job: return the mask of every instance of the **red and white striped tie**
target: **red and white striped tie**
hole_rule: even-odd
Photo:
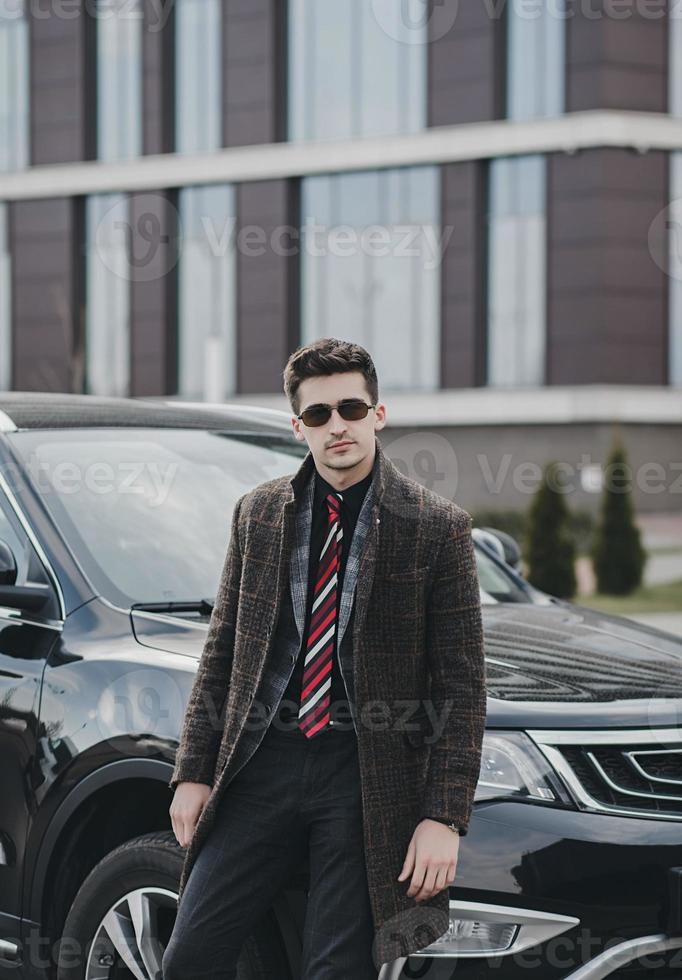
[[[309,739],[327,726],[330,719],[331,689],[331,675],[336,636],[338,571],[341,557],[343,532],[340,519],[340,505],[343,495],[330,493],[325,497],[328,508],[328,533],[320,555],[307,641],[298,717],[298,726]]]

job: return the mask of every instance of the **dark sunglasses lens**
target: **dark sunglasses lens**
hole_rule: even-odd
[[[301,416],[302,420],[306,426],[315,427],[325,424],[329,419],[331,414],[328,408],[321,407],[314,407],[304,411]]]
[[[363,402],[360,401],[356,402],[350,402],[339,405],[339,414],[346,420],[359,420],[365,417],[368,413],[368,406]]]
[[[341,403],[338,408],[340,416],[346,420],[359,420],[363,418],[368,414],[369,408],[363,401],[351,401],[349,402]],[[331,415],[330,409],[322,406],[317,406],[306,410],[302,413],[301,418],[305,425],[311,427],[316,427],[325,424],[329,419]]]

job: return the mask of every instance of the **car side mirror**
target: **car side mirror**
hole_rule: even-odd
[[[515,538],[509,533],[493,527],[482,527],[480,530],[494,537],[497,550],[503,560],[519,574],[522,574],[520,565],[521,555],[521,549]]]
[[[6,541],[0,539],[0,585],[15,585],[17,577],[17,563],[13,551]]]
[[[21,586],[16,584],[18,572],[17,565],[13,550],[6,541],[0,539],[0,605],[32,612],[40,612],[50,599],[52,594],[49,585],[45,584],[27,585]]]

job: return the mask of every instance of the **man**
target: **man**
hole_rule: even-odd
[[[300,980],[374,980],[381,964],[392,963],[432,943],[449,928],[448,886],[455,878],[460,835],[467,832],[479,771],[485,716],[485,676],[480,600],[469,513],[404,475],[385,456],[376,434],[385,424],[385,406],[379,402],[377,377],[370,355],[360,346],[327,337],[294,352],[283,371],[295,439],[308,443],[309,453],[294,476],[271,479],[243,495],[235,506],[231,536],[202,657],[187,709],[170,787],[176,789],[170,812],[176,838],[188,848],[182,873],[177,921],[163,959],[163,980],[236,977],[236,963],[244,940],[296,868],[308,858],[310,873]]]

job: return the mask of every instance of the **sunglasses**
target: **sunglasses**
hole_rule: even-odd
[[[351,421],[361,420],[367,416],[369,410],[376,407],[372,404],[368,405],[364,401],[357,399],[347,399],[338,403],[336,407],[340,415],[344,420]],[[334,406],[326,404],[317,404],[308,408],[302,413],[296,417],[309,427],[317,427],[325,424],[330,419]]]

